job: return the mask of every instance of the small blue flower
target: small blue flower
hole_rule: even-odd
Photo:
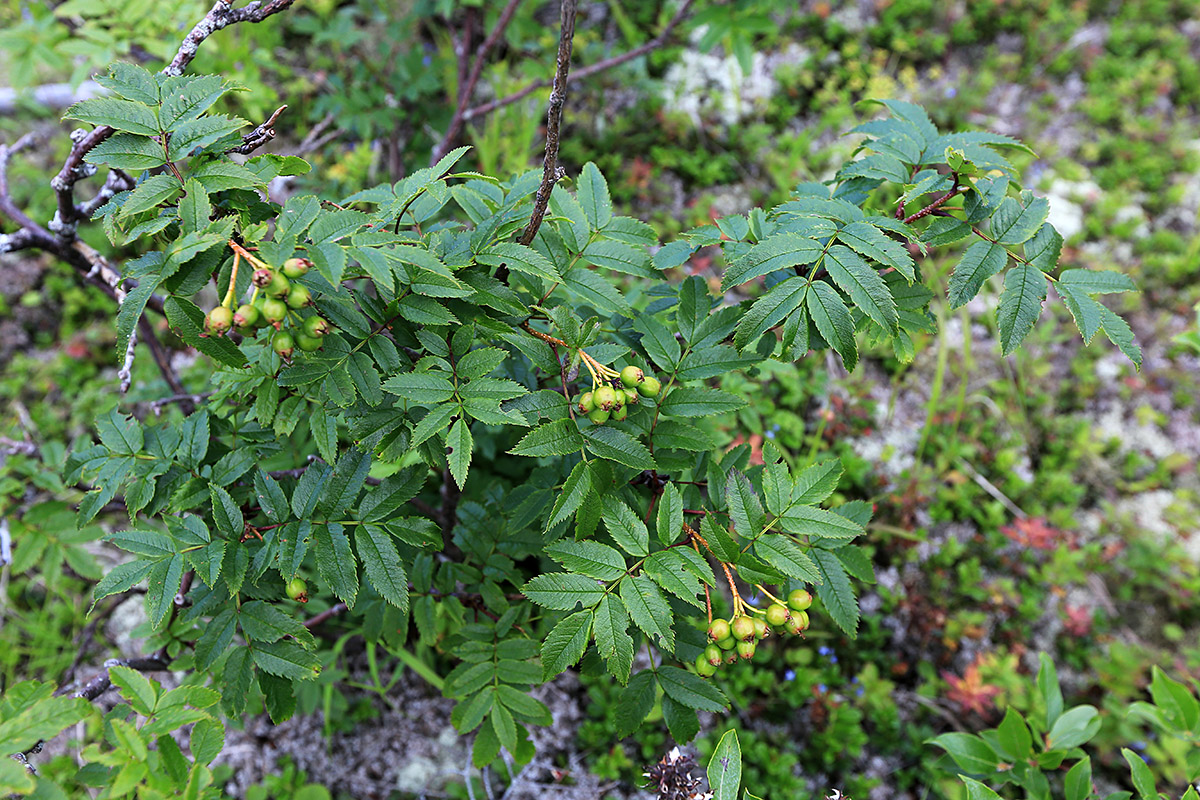
[[[786,681],[794,681],[796,677],[796,674],[794,670],[789,669],[784,673],[784,677]]]
[[[781,430],[781,425],[779,424],[775,424],[772,429],[773,431],[777,431]]]
[[[774,430],[770,430],[765,433],[766,438],[774,440],[775,436],[775,432]]]
[[[423,66],[428,66],[431,64],[432,60],[431,56],[425,55],[422,60]]]
[[[838,663],[838,659],[836,655],[830,655],[830,662],[834,664]]]
[[[1131,747],[1135,750],[1141,751],[1146,749],[1146,742],[1138,740],[1132,743]]]
[[[865,694],[865,690],[861,687],[859,687],[856,691],[856,696],[861,697]]]
[[[855,677],[852,677],[851,682],[853,684],[857,684],[859,683],[859,679],[857,676],[853,676]]]
[[[746,602],[750,605],[756,607],[758,604],[758,599],[757,595],[747,598]]]
[[[827,687],[823,684],[819,684],[817,688],[819,692],[824,693],[828,692],[827,691]]]
[[[956,97],[957,93],[957,89],[954,87],[947,87],[944,94],[946,98],[952,98]]]
[[[818,647],[818,654],[822,656],[828,655],[832,652],[829,647],[825,646]]]

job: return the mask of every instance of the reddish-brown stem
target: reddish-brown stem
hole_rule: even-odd
[[[903,218],[903,222],[907,224],[924,217],[932,213],[955,196],[962,193],[966,188],[955,186],[949,191],[937,198],[928,205],[913,214]]]

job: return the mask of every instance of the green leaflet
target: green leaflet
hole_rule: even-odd
[[[840,245],[835,245],[828,250],[823,263],[835,283],[847,293],[856,306],[885,330],[896,332],[898,323],[896,304],[883,278],[859,256],[848,248]]]
[[[979,240],[970,246],[952,273],[949,285],[949,298],[952,308],[957,308],[974,298],[986,280],[1003,269],[1009,256],[1002,245]]]
[[[826,609],[835,623],[851,638],[855,638],[859,619],[859,609],[857,600],[845,569],[836,555],[826,550],[815,548],[809,552],[821,577],[821,582],[816,584],[816,591]]]
[[[1028,264],[1018,264],[1009,271],[1005,280],[1005,286],[997,311],[997,320],[1003,355],[1011,354],[1029,332],[1040,315],[1047,294],[1047,279],[1040,269]]]
[[[844,302],[833,287],[822,281],[816,281],[811,286],[807,298],[807,307],[810,315],[820,334],[839,355],[846,370],[852,370],[856,364],[858,356],[852,317]]]

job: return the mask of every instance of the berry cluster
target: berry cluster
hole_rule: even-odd
[[[695,663],[697,673],[704,677],[712,677],[722,663],[732,664],[741,659],[752,659],[756,651],[758,641],[770,635],[773,630],[785,629],[793,635],[800,635],[810,626],[807,610],[812,605],[812,595],[804,589],[797,589],[790,592],[786,605],[779,601],[773,602],[764,612],[748,607],[749,615],[736,615],[729,620],[716,619],[711,622],[707,632],[710,642]]]
[[[577,410],[598,425],[603,424],[611,418],[618,421],[624,420],[628,413],[628,407],[637,403],[641,394],[651,398],[658,396],[661,390],[661,383],[654,377],[645,375],[641,369],[632,365],[624,368],[620,373],[604,368],[603,378],[611,380],[611,384],[601,379],[599,385],[592,390],[584,393],[577,398]]]
[[[314,304],[308,287],[292,281],[308,273],[312,262],[302,258],[288,258],[278,271],[231,242],[235,252],[234,268],[224,302],[206,315],[204,326],[206,335],[221,336],[233,329],[246,336],[252,335],[255,330],[269,326],[276,330],[271,337],[271,348],[284,359],[290,358],[296,347],[307,352],[319,350],[323,345],[323,337],[334,329],[329,322],[317,315],[305,317],[299,311]],[[254,289],[250,300],[233,310],[237,266],[242,257],[249,261],[256,267],[252,277]]]

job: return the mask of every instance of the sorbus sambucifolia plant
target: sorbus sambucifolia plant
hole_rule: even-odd
[[[857,127],[866,155],[846,163],[829,183],[801,183],[785,203],[693,229],[664,245],[646,223],[615,213],[604,177],[591,162],[560,185],[552,167],[502,179],[456,168],[468,148],[454,149],[431,167],[336,200],[296,195],[280,205],[265,199],[269,180],[309,169],[300,158],[269,155],[234,161],[246,122],[211,112],[230,86],[219,76],[153,75],[138,66],[117,63],[103,82],[113,95],[78,103],[66,116],[114,130],[85,154],[86,162],[133,176],[94,213],[113,243],[145,247],[122,271],[138,285],[124,296],[116,322],[121,352],[149,306],[158,306],[180,338],[212,360],[211,398],[181,419],[141,420],[115,413],[97,422],[99,442],[71,454],[66,480],[96,485],[78,506],[81,526],[120,498],[130,524],[107,538],[131,556],[95,586],[95,600],[145,585],[152,646],[173,669],[194,670],[214,687],[195,701],[234,716],[263,704],[276,721],[294,713],[295,684],[318,675],[322,643],[300,616],[310,608],[391,651],[415,639],[457,664],[444,679],[458,731],[474,734],[474,762],[488,765],[505,749],[520,762],[532,757],[527,726],[549,723],[549,710],[528,691],[574,666],[607,671],[624,686],[621,727],[634,730],[658,701],[674,739],[687,742],[698,730],[696,710],[725,710],[716,665],[758,657],[761,641],[805,632],[816,593],[814,621],[854,637],[860,616],[852,581],[873,579],[870,562],[858,545],[872,510],[861,500],[825,508],[843,473],[838,460],[802,464],[768,441],[756,466],[747,445],[733,447],[722,417],[747,401],[719,388],[723,374],[831,349],[852,370],[863,345],[912,359],[914,335],[935,329],[918,256],[970,240],[950,279],[950,304],[960,306],[1005,271],[996,318],[1004,353],[1014,350],[1039,318],[1051,280],[1088,341],[1101,330],[1134,360],[1140,358],[1127,325],[1092,296],[1134,288],[1123,274],[1057,267],[1062,239],[1047,221],[1048,202],[1022,190],[1003,151],[1025,147],[1009,137],[981,132],[941,133],[915,104],[883,99],[886,116]],[[678,269],[700,248],[716,246],[726,264],[721,289],[747,298],[733,305]],[[163,737],[129,726],[131,734],[166,760]],[[191,299],[211,284],[223,300],[206,313]],[[195,748],[183,775],[202,783],[207,770]],[[716,592],[729,596],[732,618],[712,618]],[[742,601],[747,590],[772,600],[764,611]]]

